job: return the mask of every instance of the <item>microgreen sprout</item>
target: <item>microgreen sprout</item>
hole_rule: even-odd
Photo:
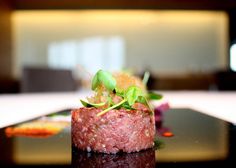
[[[141,103],[147,106],[154,115],[153,109],[149,103],[149,100],[158,100],[162,98],[162,96],[153,92],[147,93],[146,93],[140,88],[136,86],[131,86],[126,89],[127,90],[122,90],[118,89],[116,85],[116,81],[112,74],[106,71],[100,70],[95,74],[95,75],[92,80],[92,90],[96,91],[99,86],[103,85],[109,93],[114,94],[118,96],[122,99],[119,103],[114,104],[110,95],[108,94],[107,98],[107,102],[98,103],[99,104],[89,103],[82,100],[81,99],[81,103],[86,107],[97,107],[95,108],[103,107],[107,103],[109,107],[105,109],[97,114],[97,116],[100,116],[104,114],[113,109],[122,108],[120,107],[130,110],[135,110],[132,106],[136,103]],[[150,74],[149,72],[145,72],[144,77],[142,82],[146,85],[148,81]]]
[[[99,70],[95,75],[92,81],[92,90],[96,90],[96,89],[99,85],[103,84],[106,89],[110,91],[113,91],[115,89],[116,85],[116,81],[112,75],[113,74],[111,74],[108,72],[103,70]]]

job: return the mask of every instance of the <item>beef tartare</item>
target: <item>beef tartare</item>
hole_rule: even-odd
[[[87,98],[89,102],[81,101],[81,102],[85,107],[72,110],[72,141],[74,146],[81,150],[98,152],[111,154],[109,153],[125,152],[129,153],[132,152],[136,152],[153,147],[154,143],[155,129],[155,121],[152,108],[149,103],[149,99],[158,99],[162,97],[154,93],[147,93],[145,86],[142,81],[137,78],[127,74],[118,74],[112,75],[105,71],[100,70],[94,77],[92,83],[92,88],[95,92],[94,97]]]

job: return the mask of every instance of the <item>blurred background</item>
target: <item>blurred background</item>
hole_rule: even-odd
[[[162,90],[236,90],[236,0],[227,0],[223,1],[217,0],[139,0],[134,2],[130,0],[102,0],[98,2],[94,0],[34,0],[0,0],[0,93],[40,92],[51,91],[70,91],[88,88],[88,84],[91,77],[99,68],[111,71],[128,70],[141,77],[146,70],[152,74],[148,85],[149,89]]]

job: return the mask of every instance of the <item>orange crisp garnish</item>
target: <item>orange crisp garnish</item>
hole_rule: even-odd
[[[164,132],[162,135],[162,136],[166,137],[171,137],[175,135],[171,132],[169,131]]]
[[[46,137],[56,134],[57,132],[50,130],[45,129],[31,128],[19,128],[7,127],[5,131],[7,136],[10,137],[14,136],[18,136],[35,137]]]
[[[48,137],[54,135],[58,133],[64,128],[69,125],[68,123],[64,122],[59,122],[41,121],[34,121],[22,124],[21,124],[17,126],[9,127],[5,129],[5,132],[8,137],[18,136],[35,137]]]

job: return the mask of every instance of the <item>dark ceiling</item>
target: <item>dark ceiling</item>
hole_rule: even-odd
[[[72,9],[187,9],[216,10],[229,10],[236,9],[236,0],[11,0],[13,9],[18,9]]]
[[[71,10],[84,9],[146,9],[177,10],[217,10],[226,11],[229,16],[229,35],[231,43],[236,41],[236,0],[9,0],[12,10],[54,10],[67,9]]]

